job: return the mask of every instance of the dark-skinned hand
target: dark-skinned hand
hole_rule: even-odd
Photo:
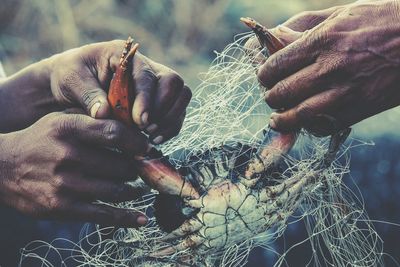
[[[107,92],[113,73],[118,65],[125,42],[119,40],[110,42],[92,44],[57,55],[51,58],[52,67],[51,78],[51,89],[58,102],[64,105],[73,105],[80,104],[92,117],[101,118],[110,118],[110,107],[107,101]],[[191,98],[191,92],[177,73],[169,68],[157,63],[138,53],[134,58],[132,73],[132,77],[134,81],[134,92],[135,100],[133,104],[132,117],[136,125],[150,134],[150,140],[157,144],[167,140],[178,134],[185,116],[185,110]]]
[[[94,119],[86,115],[78,114],[68,114],[59,112],[46,115],[31,126],[23,130],[0,135],[1,159],[0,202],[34,217],[39,218],[92,222],[107,225],[126,227],[136,227],[147,222],[145,215],[128,209],[122,209],[100,204],[94,204],[96,200],[118,202],[136,199],[141,193],[139,189],[126,182],[136,178],[136,172],[132,163],[132,155],[142,155],[150,148],[145,136],[137,130],[129,129],[119,122],[114,120]]]
[[[79,107],[85,109],[88,114],[96,118],[111,118],[111,109],[107,101],[107,92],[114,72],[118,65],[125,42],[121,39],[109,42],[95,43],[66,51],[31,65],[6,79],[0,81],[0,91],[3,95],[0,99],[0,110],[4,115],[0,120],[0,131],[7,132],[25,128],[47,113],[64,109],[68,107]],[[132,118],[136,125],[150,135],[150,140],[157,144],[161,143],[177,135],[182,125],[185,115],[185,110],[191,98],[191,92],[177,73],[169,68],[157,63],[138,53],[134,57],[132,69],[132,78],[134,82],[134,92],[135,99],[132,112]],[[15,108],[23,105],[24,109]]]
[[[290,131],[303,127],[317,135],[328,135],[335,131],[352,125],[364,119],[400,104],[400,37],[400,2],[395,0],[385,0],[383,1],[359,1],[353,4],[331,8],[327,10],[301,13],[273,30],[274,34],[282,40],[287,46],[273,55],[265,61],[258,71],[258,77],[261,84],[267,88],[264,100],[279,112],[271,114],[270,126],[280,131]]]

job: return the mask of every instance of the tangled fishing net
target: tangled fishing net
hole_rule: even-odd
[[[179,251],[167,257],[152,257],[153,253],[165,247],[166,243],[160,241],[166,234],[157,224],[153,216],[153,202],[157,192],[152,192],[138,200],[116,205],[131,208],[145,212],[150,218],[148,226],[137,229],[120,229],[93,227],[88,226],[82,230],[80,241],[64,248],[59,245],[61,240],[56,240],[50,244],[36,240],[22,250],[21,265],[28,259],[36,259],[44,266],[202,266],[243,266],[246,262],[250,251],[255,247],[260,246],[276,254],[276,266],[286,266],[285,258],[295,247],[310,243],[313,253],[309,261],[310,266],[376,266],[382,264],[383,249],[381,240],[364,210],[362,198],[353,192],[342,183],[342,178],[349,170],[348,148],[357,145],[353,142],[339,152],[334,162],[320,173],[318,181],[304,188],[298,196],[300,203],[291,217],[254,236],[248,236],[239,242],[202,254],[190,249]],[[266,122],[271,111],[264,102],[256,76],[256,68],[253,57],[257,55],[243,45],[252,34],[241,34],[220,53],[216,53],[216,58],[207,72],[200,75],[201,83],[194,91],[193,100],[187,110],[187,116],[180,135],[160,147],[163,152],[176,167],[189,167],[209,162],[219,155],[221,146],[228,146],[233,152],[237,146],[257,147],[269,132]],[[294,175],[306,175],[316,169],[316,162],[321,160],[328,148],[328,139],[316,138],[302,132],[294,149],[284,157],[281,176],[288,179]],[[283,235],[288,225],[303,221],[309,234],[307,239],[279,253],[274,249],[274,242]],[[293,203],[287,202],[282,209],[289,211],[294,208]],[[60,261],[55,263],[48,260],[50,254],[58,256]],[[239,157],[238,153],[231,153],[229,157]]]

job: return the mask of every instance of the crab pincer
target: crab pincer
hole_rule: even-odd
[[[187,182],[182,175],[163,157],[162,153],[153,148],[145,155],[135,156],[135,163],[139,176],[152,188],[162,193],[181,196],[189,198],[195,198],[200,197],[198,193],[188,180]],[[129,127],[136,127],[134,123],[131,115],[134,99],[133,88],[134,84],[132,76],[133,58],[134,58],[139,46],[137,43],[133,44],[133,40],[130,36],[125,44],[120,60],[110,84],[108,95],[108,100],[112,108],[113,116]]]
[[[297,140],[298,132],[294,131],[295,132],[283,133],[274,132],[274,137],[264,140],[262,145],[259,150],[258,157],[254,158],[248,168],[245,177],[249,179],[264,171],[268,167],[277,163],[284,154],[288,153]],[[243,18],[239,19],[254,32],[262,48],[266,48],[267,56],[270,56],[285,47],[283,43],[271,32],[267,28],[251,18]]]

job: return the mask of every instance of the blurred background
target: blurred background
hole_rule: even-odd
[[[214,56],[214,51],[221,51],[225,45],[232,41],[235,34],[241,33],[248,30],[238,21],[241,16],[251,16],[271,28],[297,13],[306,10],[315,10],[352,2],[347,0],[288,0],[284,1],[260,0],[127,0],[2,0],[0,5],[0,60],[9,75],[34,62],[70,48],[94,42],[116,39],[124,39],[131,34],[141,45],[140,51],[158,62],[172,67],[180,73],[193,90],[199,82],[197,76],[199,72],[206,71]],[[376,146],[362,146],[351,150],[351,174],[343,179],[353,187],[352,179],[360,189],[365,201],[366,209],[371,219],[396,223],[400,223],[400,206],[396,197],[400,195],[400,143],[399,139],[400,125],[397,121],[400,117],[399,108],[381,114],[359,124],[355,128],[352,137],[374,142]],[[39,239],[50,241],[59,237],[76,240],[82,225],[75,223],[63,223],[32,220],[1,206],[0,235],[0,266],[17,266],[19,250],[32,240]],[[400,227],[385,223],[374,224],[383,239],[385,251],[400,261],[400,247],[397,242],[400,238]],[[304,266],[312,251],[306,244],[293,250],[287,257],[288,266]],[[259,248],[251,253],[248,266],[270,266],[275,258]],[[302,225],[298,224],[288,229],[285,236],[286,247],[304,239],[306,235]],[[393,261],[387,261],[386,266],[394,265]],[[282,245],[278,241],[277,249]]]

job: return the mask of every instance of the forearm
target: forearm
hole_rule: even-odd
[[[52,94],[50,87],[50,80],[49,76],[50,68],[47,59],[29,66],[9,77],[0,79],[0,132],[5,133],[22,129],[30,125],[44,115],[54,111],[60,110],[61,108],[56,102]]]

